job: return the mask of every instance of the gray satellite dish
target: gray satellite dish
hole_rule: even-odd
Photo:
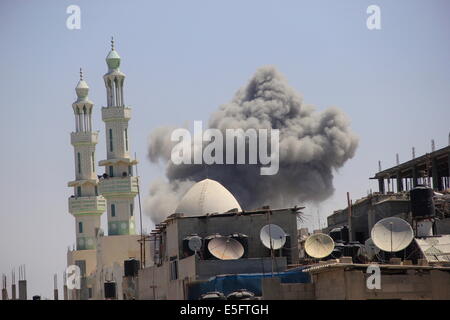
[[[189,240],[188,242],[188,246],[190,250],[196,252],[200,251],[200,250],[202,246],[202,238],[198,236],[192,236]]]
[[[244,253],[244,249],[240,242],[231,238],[227,237],[217,237],[208,242],[208,249],[211,254],[215,257],[221,260],[233,260],[238,259],[242,257]]]
[[[414,237],[413,231],[409,223],[402,219],[397,217],[390,217],[381,220],[376,223],[373,227],[371,231],[371,237],[375,245],[381,250],[388,252],[397,252],[402,250],[406,248],[412,241]]]
[[[374,243],[372,239],[373,238],[370,238],[366,240],[364,244],[365,250],[365,252],[368,258],[371,260],[380,252],[380,250]]]
[[[329,256],[332,252],[334,248],[334,243],[333,239],[329,236],[325,234],[321,233],[317,233],[308,237],[305,242],[305,250],[308,255],[314,258],[320,259]]]
[[[260,235],[260,239],[264,246],[270,249],[274,249],[275,250],[279,249],[283,247],[286,241],[286,234],[282,228],[277,225],[273,224],[268,224],[261,228]]]

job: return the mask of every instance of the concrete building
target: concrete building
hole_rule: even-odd
[[[420,184],[432,187],[435,192],[445,195],[435,199],[435,203],[438,214],[435,223],[435,234],[450,234],[450,145],[443,148],[413,159],[404,163],[399,163],[394,167],[382,170],[369,179],[377,179],[379,183],[379,192],[375,192],[352,203],[350,213],[348,207],[335,211],[327,218],[328,226],[324,231],[329,232],[335,228],[350,225],[350,235],[351,239],[362,243],[370,237],[370,232],[374,224],[383,218],[395,216],[408,221],[412,224],[410,197],[409,191]]]
[[[231,193],[216,181],[206,179],[197,183],[188,191],[179,204],[175,214],[171,215],[153,231],[149,239],[152,247],[153,265],[147,268],[141,269],[138,276],[139,299],[186,299],[190,283],[204,281],[213,276],[224,274],[232,274],[267,273],[287,270],[287,264],[298,264],[297,233],[297,217],[299,208],[272,210],[268,208],[252,211],[243,211]],[[219,260],[211,256],[206,243],[209,236],[217,235],[226,236],[239,235],[245,238],[244,253],[242,258],[230,260]],[[286,243],[282,249],[276,250],[273,258],[270,251],[260,241],[260,229],[267,224],[278,224],[288,235]],[[190,252],[186,247],[186,239],[195,234],[203,239],[202,249],[197,252]]]
[[[408,193],[403,192],[396,194],[387,194],[373,193],[352,203],[351,210],[351,225],[350,236],[352,240],[363,243],[366,239],[370,238],[370,232],[374,224],[380,220],[387,217],[394,216],[408,220],[410,217],[410,201]],[[327,222],[328,226],[323,231],[328,234],[332,229],[344,226],[348,226],[349,222],[349,213],[348,207],[343,209],[334,211],[333,214],[327,217]]]
[[[440,191],[450,189],[450,145],[443,148],[421,156],[387,169],[381,170],[369,179],[374,179],[378,180],[379,186],[379,192],[383,194],[387,192],[400,192],[411,189],[419,184],[428,185],[436,191]]]
[[[263,299],[280,300],[288,299],[295,300],[374,300],[378,299],[389,300],[450,300],[450,267],[421,265],[378,265],[380,269],[380,289],[367,288],[367,280],[371,273],[367,273],[368,264],[339,263],[326,263],[311,266],[304,270],[312,275],[312,283],[294,283],[288,284],[280,283],[279,278],[269,278],[263,280]]]

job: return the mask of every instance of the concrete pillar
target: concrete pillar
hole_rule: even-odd
[[[447,163],[448,167],[448,178],[449,188],[450,186],[450,153],[449,151],[448,158],[448,165]]]
[[[58,289],[54,289],[54,300],[59,300],[58,297]]]
[[[436,190],[440,190],[442,186],[441,185],[441,180],[438,173],[437,162],[435,158],[433,158],[432,161],[432,171],[433,189]]]
[[[19,300],[27,300],[27,284],[26,280],[19,280],[18,284],[19,286]]]
[[[397,192],[402,192],[403,190],[403,182],[401,177],[401,173],[399,172],[397,172],[396,181],[397,179]]]
[[[379,186],[379,192],[383,194],[385,193],[385,189],[384,180],[383,178],[379,178],[378,180]]]
[[[413,166],[412,170],[412,174],[413,178],[412,177],[413,188],[417,186],[418,182],[417,171],[416,166]]]
[[[12,288],[10,289],[12,289],[11,293],[12,293],[11,299],[14,300],[16,300],[16,285],[14,284],[12,284]]]
[[[2,300],[8,300],[8,293],[6,288],[2,289]]]
[[[68,300],[68,289],[66,284],[65,286],[64,284],[63,289],[64,300]]]

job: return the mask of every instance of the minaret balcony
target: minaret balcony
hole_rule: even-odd
[[[110,107],[102,107],[102,120],[105,121],[121,120],[125,119],[127,120],[131,119],[131,108],[125,107],[120,107],[112,106]]]
[[[99,193],[103,195],[104,197],[119,196],[127,195],[132,196],[136,195],[138,192],[138,178],[134,176],[124,176],[120,177],[111,177],[101,178],[99,181]]]
[[[69,198],[69,212],[74,215],[81,214],[102,214],[106,209],[106,199],[102,196],[89,196],[77,197],[73,196]]]
[[[71,145],[88,144],[97,144],[98,142],[98,132],[72,132],[71,135]]]

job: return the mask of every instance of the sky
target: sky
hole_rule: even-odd
[[[368,179],[378,170],[378,159],[384,168],[395,165],[395,154],[399,153],[400,161],[410,160],[413,145],[418,156],[431,150],[431,139],[435,139],[436,149],[449,144],[450,118],[450,18],[450,2],[445,0],[412,0],[384,1],[380,0],[312,1],[237,0],[219,1],[196,0],[140,1],[27,1],[1,0],[0,7],[0,104],[2,114],[0,118],[0,167],[3,171],[0,187],[0,273],[7,273],[9,284],[11,270],[25,263],[27,270],[28,296],[52,297],[54,272],[58,274],[61,290],[67,250],[75,241],[74,219],[68,212],[68,197],[73,193],[66,183],[74,179],[73,149],[70,143],[70,132],[74,130],[73,104],[80,66],[90,87],[90,99],[95,103],[93,127],[101,132],[96,159],[106,159],[104,129],[99,108],[107,103],[102,75],[107,71],[105,58],[110,48],[110,37],[114,36],[117,50],[122,58],[121,69],[126,75],[124,94],[126,104],[134,109],[129,131],[131,149],[137,153],[142,194],[146,194],[151,181],[164,176],[164,166],[149,163],[147,156],[148,134],[156,127],[209,119],[209,115],[221,105],[231,100],[237,89],[246,84],[257,69],[265,65],[274,65],[303,96],[305,102],[322,110],[333,105],[344,111],[351,121],[351,128],[360,138],[355,157],[335,174],[333,197],[317,206],[310,206],[305,209],[307,227],[314,228],[325,224],[326,216],[346,205],[346,191],[355,199],[365,196],[369,189],[377,190],[376,184]],[[81,30],[71,30],[66,27],[67,7],[74,4],[81,8]],[[369,30],[366,25],[368,5],[377,4],[381,10],[381,30]],[[154,227],[146,216],[142,222],[148,231]],[[105,227],[106,217],[101,218]]]

